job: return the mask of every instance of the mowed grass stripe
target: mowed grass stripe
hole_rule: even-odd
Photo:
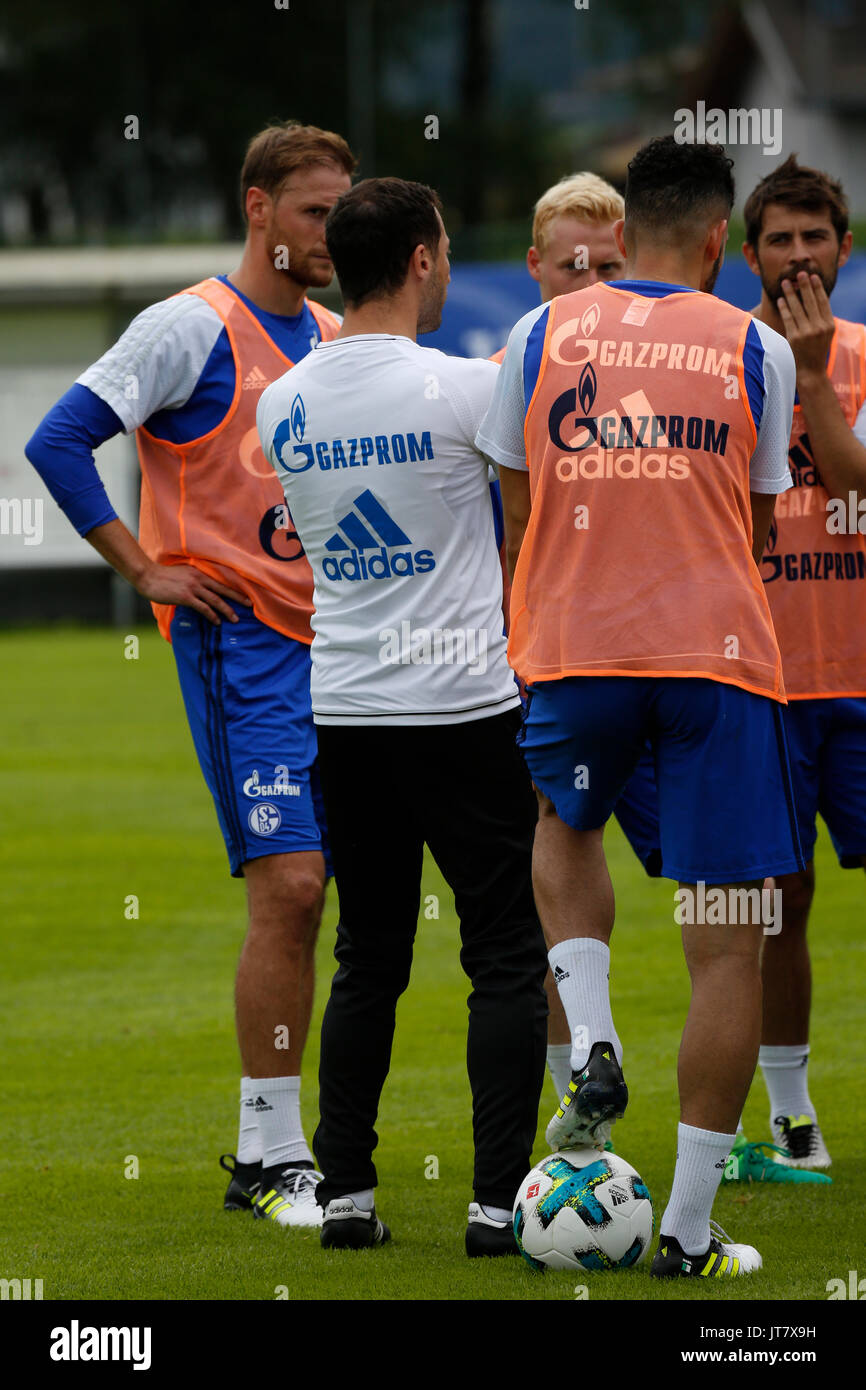
[[[811,931],[815,995],[810,1086],[834,1160],[832,1188],[723,1186],[714,1213],[734,1238],[759,1246],[766,1268],[748,1281],[658,1285],[641,1269],[614,1275],[535,1274],[521,1261],[466,1261],[462,1246],[472,1170],[470,1100],[465,1070],[466,996],[452,896],[428,859],[423,893],[439,896],[439,920],[420,920],[412,984],[400,1002],[392,1071],[384,1092],[378,1126],[379,1208],[395,1234],[392,1246],[375,1252],[322,1252],[315,1233],[291,1232],[220,1209],[225,1180],[216,1156],[235,1147],[238,1071],[232,1012],[233,973],[245,926],[244,885],[230,879],[214,811],[198,770],[168,646],[152,631],[142,631],[139,661],[123,660],[123,633],[54,629],[2,635],[7,737],[0,752],[4,1077],[0,1106],[5,1141],[0,1179],[5,1275],[43,1279],[46,1299],[271,1299],[285,1286],[293,1299],[573,1299],[576,1284],[586,1283],[592,1299],[824,1299],[826,1281],[862,1264],[862,1208],[857,1192],[864,1098],[861,1004],[865,975],[862,874],[840,872],[823,832],[817,854],[819,888]],[[648,1181],[658,1218],[669,1193],[676,1144],[676,1053],[688,999],[688,981],[673,913],[673,884],[648,882],[614,823],[606,837],[618,904],[611,987],[631,1094],[629,1113],[615,1131],[617,1147]],[[337,896],[331,889],[321,934],[314,1020],[305,1066],[302,1106],[309,1137],[315,1128],[319,1025],[332,971]],[[767,1097],[759,1075],[745,1110],[749,1137],[769,1138]],[[544,1154],[543,1129],[555,1102],[546,1081],[535,1157]],[[138,918],[125,916],[131,894],[138,899]],[[123,1176],[134,1156],[140,1176]]]

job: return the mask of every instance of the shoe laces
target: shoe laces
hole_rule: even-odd
[[[285,1183],[292,1200],[296,1203],[302,1200],[314,1199],[316,1185],[324,1180],[323,1174],[314,1169],[297,1169],[289,1166],[281,1174],[281,1181]]]
[[[709,1223],[711,1235],[717,1239],[721,1244],[730,1246],[734,1244],[731,1238],[718,1223],[711,1219]]]
[[[791,1157],[797,1159],[810,1158],[817,1150],[818,1142],[817,1125],[813,1122],[792,1126],[788,1117],[782,1117],[778,1122],[783,1133]]]
[[[768,1160],[771,1154],[778,1154],[784,1157],[787,1156],[786,1151],[782,1148],[768,1141],[758,1141],[756,1142],[750,1142],[746,1145],[746,1149],[751,1151],[760,1152],[761,1156]]]

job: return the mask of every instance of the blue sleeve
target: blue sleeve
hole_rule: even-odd
[[[764,348],[760,335],[753,320],[749,326],[744,347],[744,372],[749,402],[754,421],[756,431],[760,431],[765,399]]]
[[[110,438],[124,431],[124,427],[114,410],[88,388],[76,382],[44,417],[25,447],[26,457],[36,469],[54,499],[82,537],[94,528],[117,518],[96,468],[93,450]]]
[[[523,359],[524,415],[528,409],[536,387],[541,365],[542,355],[549,314],[549,305],[545,305],[543,311],[536,320],[527,337]]]
[[[501,491],[499,479],[489,481],[489,486],[493,515],[495,540],[497,551],[501,550],[504,538],[504,518],[501,497]]]

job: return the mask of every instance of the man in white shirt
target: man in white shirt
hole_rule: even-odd
[[[313,1143],[324,1177],[316,1196],[325,1209],[322,1245],[353,1248],[381,1244],[390,1234],[375,1213],[374,1123],[390,1059],[396,1002],[408,983],[418,913],[424,842],[455,893],[463,944],[460,961],[472,981],[468,1046],[476,1162],[465,1247],[470,1256],[516,1253],[510,1215],[516,1190],[530,1164],[545,1057],[545,950],[532,896],[530,864],[535,815],[530,782],[514,740],[520,725],[519,700],[502,633],[500,572],[490,512],[486,461],[473,444],[499,372],[491,362],[452,358],[417,345],[416,334],[438,328],[449,278],[446,235],[435,194],[424,186],[391,178],[365,180],[339,200],[328,219],[326,237],[347,307],[339,336],[262,393],[257,419],[262,444],[283,485],[290,517],[315,574],[312,700],[341,917],[335,954],[339,963],[323,1023],[320,1074],[321,1121]]]

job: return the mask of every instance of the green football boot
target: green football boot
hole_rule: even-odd
[[[776,1154],[784,1156],[784,1151],[775,1145],[766,1142],[750,1143],[743,1134],[738,1134],[734,1145],[726,1161],[722,1182],[828,1183],[833,1180],[825,1174],[787,1166],[775,1160],[771,1155]]]

